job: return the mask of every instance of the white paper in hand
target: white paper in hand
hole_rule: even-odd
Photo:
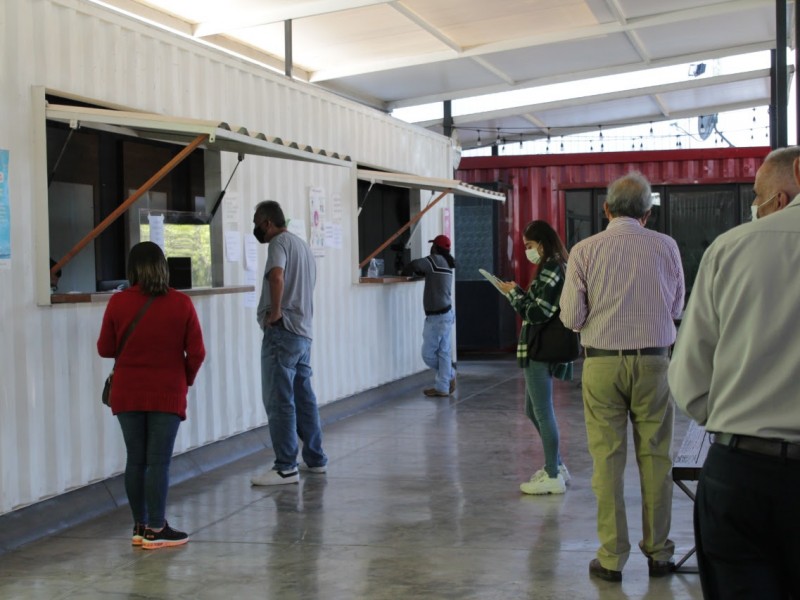
[[[501,280],[491,273],[484,269],[480,268],[478,270],[481,275],[486,279],[504,296],[508,297],[508,295],[499,284],[501,283]]]

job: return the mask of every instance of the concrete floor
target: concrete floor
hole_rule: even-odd
[[[184,547],[147,551],[130,547],[130,516],[126,508],[0,556],[0,597],[4,599],[225,599],[313,600],[386,599],[702,599],[698,575],[685,573],[649,580],[645,558],[635,549],[641,534],[638,477],[631,454],[625,483],[633,550],[621,586],[588,578],[588,563],[595,555],[595,504],[590,486],[591,462],[587,452],[579,383],[557,382],[555,394],[563,457],[573,481],[564,496],[533,497],[521,495],[517,486],[544,463],[539,437],[523,413],[523,377],[512,360],[460,361],[458,389],[452,398],[426,398],[419,390],[327,426],[324,444],[330,459],[328,475],[302,475],[299,485],[251,488],[250,477],[273,462],[265,451],[171,488],[167,514],[171,524],[190,533],[191,541]],[[693,546],[691,501],[675,488],[672,536],[681,555]],[[687,419],[680,414],[676,426],[676,448],[686,427]]]

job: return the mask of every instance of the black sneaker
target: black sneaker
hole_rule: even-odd
[[[145,528],[142,544],[142,549],[155,549],[163,547],[176,546],[185,544],[189,541],[189,537],[187,533],[172,529],[166,521],[164,527],[161,531],[155,532],[149,528]]]

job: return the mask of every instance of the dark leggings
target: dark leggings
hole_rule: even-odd
[[[181,419],[178,415],[172,413],[152,412],[125,412],[117,415],[120,423],[127,450],[127,459],[125,473],[125,488],[135,523],[146,524],[152,528],[158,529],[164,526],[166,501],[169,484],[169,469],[175,440]]]

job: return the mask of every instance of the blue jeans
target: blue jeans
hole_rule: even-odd
[[[422,359],[427,366],[436,371],[435,388],[438,392],[449,393],[450,382],[453,377],[451,350],[451,332],[454,322],[454,313],[452,309],[445,314],[426,316],[423,332]]]
[[[181,420],[179,416],[172,413],[135,411],[121,413],[117,415],[122,431],[127,451],[127,459],[124,479],[126,492],[135,523],[146,524],[153,528],[158,529],[164,526],[166,501],[169,484],[169,469],[176,436]]]
[[[545,470],[550,477],[556,477],[558,473],[558,468],[561,463],[559,451],[559,432],[554,412],[552,394],[552,380],[549,363],[530,360],[524,371],[524,376],[526,385],[525,414],[530,419],[540,436],[542,441],[545,458]]]
[[[316,398],[311,385],[312,370],[310,364],[311,339],[293,333],[280,326],[265,328],[262,344],[261,357],[262,379],[262,398],[266,411],[275,458],[273,469],[284,471],[292,470],[297,466],[298,438],[303,441],[302,456],[305,463],[311,467],[327,465],[327,457],[323,451],[321,426]]]

